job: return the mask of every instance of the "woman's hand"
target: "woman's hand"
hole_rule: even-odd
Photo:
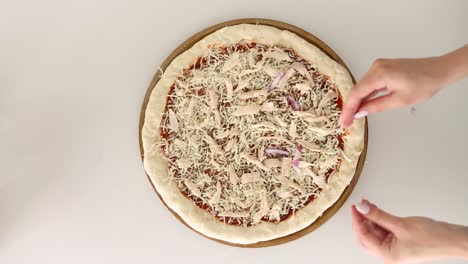
[[[352,207],[353,230],[357,238],[364,250],[373,255],[380,257],[387,263],[414,263],[431,260],[451,258],[463,258],[468,259],[468,228],[461,226],[436,221],[428,218],[420,217],[408,217],[402,218],[391,215],[378,208],[366,200],[362,200],[362,202]]]
[[[445,55],[439,57],[435,57],[418,59],[379,59],[375,61],[369,70],[359,82],[351,90],[343,108],[341,119],[341,123],[344,128],[350,126],[355,118],[362,118],[369,114],[413,105],[429,99],[438,91],[443,87],[449,83],[463,78],[468,75],[468,44],[466,46]],[[374,98],[380,91],[387,91],[386,95]]]

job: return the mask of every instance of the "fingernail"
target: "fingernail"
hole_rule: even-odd
[[[365,117],[369,114],[367,111],[360,111],[358,112],[354,115],[354,119],[357,119]]]
[[[340,130],[343,131],[345,127],[344,126],[342,119],[342,117],[340,116],[338,121]]]
[[[365,197],[361,196],[361,203],[366,205],[370,205],[370,203]]]
[[[370,209],[371,208],[367,205],[362,203],[358,203],[357,205],[356,203],[356,210],[360,213],[364,215],[368,213]]]

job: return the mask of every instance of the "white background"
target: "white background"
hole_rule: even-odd
[[[468,1],[324,1],[173,1],[98,1],[92,0],[70,1],[41,1],[1,0],[0,5],[0,263],[327,263],[378,263],[378,260],[363,253],[355,242],[352,232],[349,206],[363,196],[397,215],[425,215],[450,222],[468,225],[468,192],[467,153],[468,79],[452,85],[411,114],[407,109],[370,116],[368,161],[356,188],[345,206],[330,220],[316,231],[296,241],[272,248],[244,249],[229,247],[211,241],[196,234],[181,224],[169,213],[155,194],[145,175],[140,158],[138,144],[138,124],[140,107],[147,87],[158,66],[173,49],[191,35],[210,25],[227,20],[245,17],[263,17],[285,21],[311,32],[327,43],[341,56],[358,80],[376,57],[416,57],[438,55],[468,43]]]

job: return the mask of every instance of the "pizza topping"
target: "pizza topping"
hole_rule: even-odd
[[[311,176],[314,183],[318,186],[323,189],[325,186],[325,179],[321,177],[316,174],[309,168],[305,168],[304,170]]]
[[[185,159],[183,159],[181,158],[176,161],[177,164],[180,169],[186,169],[192,166],[193,164],[193,162],[189,160]]]
[[[238,97],[240,100],[246,100],[252,98],[254,98],[262,96],[267,96],[268,92],[266,90],[262,89],[260,90],[254,90],[242,93],[239,94]]]
[[[188,86],[184,81],[177,79],[175,81],[179,87],[181,87],[186,90],[187,88],[188,90]]]
[[[290,56],[286,53],[283,50],[274,48],[275,49],[270,50],[265,53],[263,58],[266,59],[271,58],[278,61],[288,61],[288,62],[292,60]]]
[[[310,93],[311,89],[310,85],[306,83],[299,83],[295,85],[294,84],[294,89],[298,90],[299,91],[301,95],[305,95],[309,93]]]
[[[285,72],[284,71],[280,71],[276,76],[272,83],[271,84],[269,88],[270,91],[276,88],[285,74]]]
[[[283,90],[285,89],[286,85],[291,77],[294,75],[295,71],[294,69],[290,68],[289,68],[284,75],[279,81],[278,85],[278,89]]]
[[[241,201],[239,197],[237,197],[234,193],[233,195],[229,197],[231,198],[229,200],[236,205],[243,209],[247,208],[247,205],[243,202]]]
[[[289,155],[289,152],[284,150],[272,148],[266,148],[265,151],[266,154],[275,155],[275,154],[284,155]]]
[[[278,110],[273,102],[266,102],[264,103],[263,103],[260,109],[263,112],[273,112]]]
[[[291,192],[280,189],[279,189],[275,191],[276,194],[279,198],[284,199],[291,197],[292,197],[292,196]]]
[[[226,131],[218,131],[220,132],[213,137],[216,139],[222,139],[227,137],[231,135],[234,131],[228,130],[224,130]]]
[[[247,70],[243,70],[243,71],[239,73],[239,77],[243,77],[250,74],[257,72],[261,69],[259,68],[255,69]]]
[[[263,162],[265,166],[269,169],[280,167],[281,167],[281,162],[279,159],[269,158],[268,158],[263,161]]]
[[[252,125],[253,128],[257,128],[272,129],[274,130],[277,129],[276,125],[272,124],[274,123],[267,121],[263,121],[265,122],[261,122],[257,124]]]
[[[239,53],[233,53],[229,59],[225,62],[222,68],[221,72],[224,73],[231,70],[232,69],[238,65],[239,65]]]
[[[314,85],[314,82],[310,74],[304,66],[305,65],[299,64],[301,63],[293,62],[290,67],[295,70],[306,78],[309,84],[310,85]],[[307,90],[310,90],[310,88],[311,87],[307,86],[309,89]],[[304,84],[303,82],[302,84]],[[305,85],[307,85],[306,83]]]
[[[334,129],[330,128],[314,127],[308,127],[307,129],[314,132],[315,133],[323,137],[328,135],[334,132]]]
[[[294,157],[293,162],[293,168],[298,174],[300,173],[299,164],[301,157],[302,153],[302,149],[301,145],[297,145],[296,148]]]
[[[269,216],[269,220],[277,221],[280,219],[280,215],[281,207],[279,205],[275,205],[271,208]]]
[[[289,104],[296,110],[298,111],[302,109],[301,108],[299,104],[294,98],[291,94],[287,95],[287,99]]]
[[[312,163],[303,161],[299,161],[298,163],[298,167],[301,168],[313,167],[315,165]]]
[[[292,120],[290,125],[289,128],[289,136],[293,138],[298,138],[300,137],[297,132],[297,129],[296,124],[294,120]]]
[[[191,117],[193,113],[193,111],[196,105],[196,98],[190,98],[189,105],[188,103],[187,113],[188,117]]]
[[[254,104],[251,104],[247,105],[243,105],[235,107],[238,108],[233,113],[234,116],[251,115],[257,114],[260,111],[261,107],[261,106]]]
[[[271,67],[267,65],[263,65],[265,66],[262,66],[262,70],[267,74],[274,79],[270,87],[270,90],[274,89],[277,85],[278,84],[280,79],[284,76],[284,72],[281,71],[275,68]],[[281,74],[281,76],[278,75]]]
[[[212,197],[208,202],[211,204],[217,204],[219,201],[221,194],[222,187],[220,183],[221,182],[217,182],[216,189],[216,191]]]
[[[323,110],[324,107],[328,102],[330,100],[337,97],[337,93],[333,91],[330,90],[323,98],[320,102],[317,108],[317,112],[320,114]]]
[[[224,80],[227,93],[227,99],[232,99],[233,95],[233,87],[232,82],[228,79],[226,79]]]
[[[315,111],[311,110],[307,110],[309,111],[292,111],[292,113],[294,116],[303,117],[316,117]]]
[[[289,125],[279,117],[278,116],[274,116],[274,118],[278,124],[282,127],[286,127]]]
[[[286,179],[290,176],[290,172],[292,164],[292,163],[290,158],[284,158],[282,159],[281,170],[281,178],[282,176],[285,180]]]
[[[260,181],[264,181],[263,180],[258,172],[255,172],[251,173],[247,173],[242,175],[241,178],[241,183],[244,184]]]
[[[328,120],[329,119],[325,116],[313,117],[315,116],[308,116],[304,118],[304,120],[310,123],[323,122]]]
[[[196,184],[187,179],[186,178],[184,181],[185,186],[189,189],[192,194],[200,198],[202,197],[201,192]]]
[[[221,154],[223,153],[221,149],[214,139],[209,136],[210,135],[205,135],[204,139],[208,144],[210,149],[213,154]]]
[[[295,144],[291,141],[283,137],[279,136],[264,136],[262,137],[258,137],[256,140],[256,142],[266,141],[270,140],[274,140],[287,143],[291,145],[293,145]]]
[[[337,129],[340,110],[338,91],[329,77],[320,74],[314,65],[302,59],[291,49],[247,42],[228,46],[213,46],[176,80],[170,91],[161,127],[162,154],[167,161],[170,175],[177,182],[181,192],[197,205],[225,223],[245,226],[254,225],[262,221],[278,222],[283,220],[315,199],[327,185],[327,178],[337,169],[342,158],[347,159],[341,148],[341,131]]]
[[[263,160],[264,161],[266,157],[265,156],[265,151],[266,147],[262,145],[262,147],[261,145],[257,152],[258,154],[258,160],[262,162],[263,164]]]
[[[208,93],[210,98],[210,106],[212,110],[217,110],[218,104],[218,97],[215,90],[213,89],[208,89]]]
[[[268,171],[268,168],[256,158],[244,152],[240,154],[240,157],[244,159],[250,163],[253,164],[259,168],[265,171]]]
[[[240,218],[248,217],[250,213],[246,212],[236,212],[224,211],[226,212],[222,212],[218,213],[218,216],[221,217]]]
[[[224,149],[227,153],[228,152],[232,150],[234,146],[237,142],[237,138],[231,138],[225,146]]]
[[[314,151],[319,151],[321,150],[320,146],[319,146],[316,144],[315,143],[306,141],[302,139],[298,139],[297,142],[302,146],[303,146],[309,150]]]
[[[237,185],[238,181],[239,183],[239,178],[234,169],[233,165],[231,164],[228,165],[228,170],[229,178],[230,182],[234,185]]]
[[[172,110],[169,110],[169,123],[171,128],[174,132],[178,132],[178,123],[177,118]]]

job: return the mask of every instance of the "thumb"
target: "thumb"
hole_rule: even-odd
[[[380,209],[366,200],[364,200],[356,205],[356,210],[360,213],[367,219],[387,230],[393,233],[398,232],[401,228],[401,222],[402,224],[401,218],[392,215]]]
[[[345,128],[351,125],[353,121],[356,117],[357,111],[360,107],[364,100],[370,96],[375,92],[385,87],[385,83],[379,76],[375,74],[373,70],[371,70],[365,74],[365,75],[350,91],[345,101],[340,117],[340,121],[343,127]]]

